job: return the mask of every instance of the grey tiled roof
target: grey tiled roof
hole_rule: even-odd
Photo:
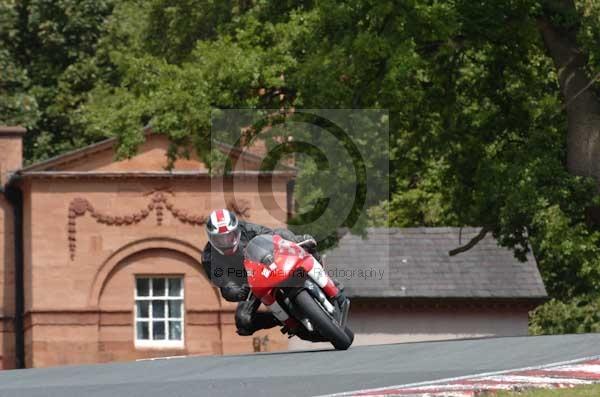
[[[454,256],[447,255],[449,251],[468,242],[479,232],[480,228],[441,228],[368,228],[367,239],[349,233],[342,237],[337,247],[327,252],[326,270],[345,285],[347,294],[352,297],[456,298],[501,298],[522,299],[545,298],[547,294],[534,258],[529,254],[526,262],[521,262],[515,258],[511,250],[498,246],[496,240],[489,234],[470,250]]]

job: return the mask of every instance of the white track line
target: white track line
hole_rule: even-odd
[[[335,397],[352,396],[356,394],[362,393],[383,391],[391,389],[410,388],[415,388],[421,386],[428,386],[443,383],[447,383],[476,378],[488,377],[515,372],[534,370],[542,370],[551,367],[566,366],[580,362],[600,359],[600,355],[596,355],[571,360],[536,366],[525,367],[491,372],[467,375],[463,376],[440,379],[436,380],[396,385],[392,385],[383,387],[349,391],[331,394],[320,395],[315,397]]]
[[[556,368],[553,368],[557,371],[574,372],[579,372],[600,373],[600,365],[594,364],[590,365],[590,364],[586,365],[578,365],[560,366]]]
[[[184,358],[192,357],[193,356],[181,355],[178,355],[174,356],[155,357],[147,358],[136,359],[135,362],[153,361],[168,360]]]

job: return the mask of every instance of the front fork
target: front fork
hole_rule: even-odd
[[[331,278],[326,272],[322,265],[313,257],[311,256],[309,260],[303,263],[303,267],[307,272],[308,276],[322,289],[329,298],[333,298],[337,297],[340,291]]]
[[[306,289],[323,307],[326,311],[332,315],[336,314],[335,313],[335,308],[332,303],[328,300],[327,296],[323,293],[322,289],[311,280],[307,280],[304,285],[304,289]]]

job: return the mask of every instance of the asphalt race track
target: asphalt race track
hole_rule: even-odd
[[[360,389],[403,384],[546,364],[600,355],[600,334],[498,338],[356,347],[345,352],[327,351],[314,351],[214,357],[193,357],[126,363],[8,371],[0,372],[0,396],[43,396],[48,397],[103,396],[240,396],[311,396]]]

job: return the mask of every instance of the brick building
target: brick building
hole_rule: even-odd
[[[172,171],[166,171],[168,142],[164,136],[150,134],[133,159],[115,161],[113,140],[109,140],[30,166],[22,167],[22,139],[25,129],[13,127],[0,127],[0,258],[2,265],[0,269],[0,362],[3,368],[30,367],[99,362],[187,354],[217,354],[286,349],[287,341],[277,329],[259,334],[257,339],[236,336],[233,321],[234,305],[223,300],[204,275],[199,261],[201,249],[206,242],[203,230],[203,218],[215,207],[232,206],[250,221],[276,227],[285,224],[288,208],[288,186],[295,174],[290,166],[274,172],[258,172],[261,158],[253,154],[235,152],[224,146],[222,150],[237,160],[233,176],[223,179],[211,178],[202,162],[194,157],[177,161]]]

